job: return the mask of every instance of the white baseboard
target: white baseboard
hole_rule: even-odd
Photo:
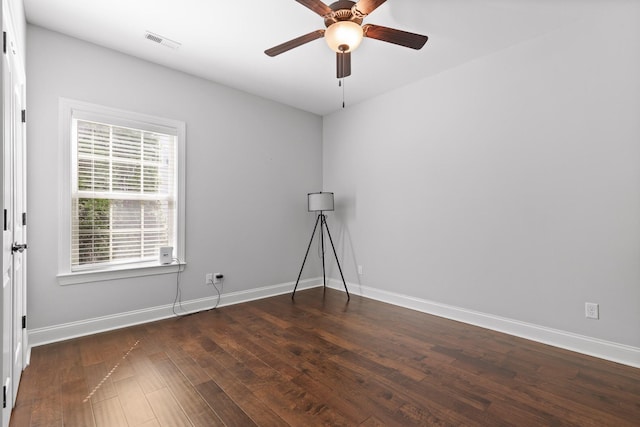
[[[30,330],[28,331],[29,351],[32,347],[112,330],[135,325],[174,317],[173,304],[166,305],[73,322]],[[292,292],[295,282],[288,282],[249,290],[222,294],[218,307],[236,304]],[[184,313],[191,313],[209,309],[216,305],[218,297],[214,296],[180,303]],[[298,290],[307,289],[322,285],[322,277],[299,281]]]
[[[350,293],[387,303],[489,329],[576,352],[619,363],[640,368],[640,348],[625,345],[555,329],[475,311],[373,288],[358,284],[347,283]],[[326,282],[328,287],[345,292],[342,280],[331,279]]]
[[[373,288],[358,284],[348,283],[349,293],[402,307],[462,322],[554,346],[627,365],[640,368],[640,348],[625,345],[488,314]],[[29,348],[50,343],[173,317],[172,304],[58,325],[30,330],[28,334]],[[293,282],[225,294],[222,294],[219,307],[265,298],[291,292],[294,286]],[[182,308],[188,313],[209,309],[215,305],[217,296],[182,302]],[[299,290],[322,286],[321,277],[300,281]],[[327,287],[345,292],[341,281],[327,278]]]

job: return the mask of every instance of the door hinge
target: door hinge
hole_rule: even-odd
[[[3,387],[3,409],[7,407],[7,389],[6,385],[4,386]]]
[[[27,325],[27,319],[26,315],[23,315],[22,318],[22,329],[26,329]]]
[[[7,209],[4,209],[4,231],[7,231],[8,227],[6,226],[8,225],[7,222],[8,221],[7,214],[8,214]]]
[[[26,123],[26,109],[22,109],[24,110],[21,110],[21,119],[22,123]]]
[[[6,31],[3,31],[3,53],[6,54],[7,52],[7,35]]]
[[[27,214],[28,213],[24,212],[22,214],[22,225],[25,226],[27,225]]]

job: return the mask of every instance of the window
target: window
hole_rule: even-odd
[[[158,249],[164,246],[173,246],[175,255],[184,263],[184,123],[68,100],[61,100],[61,137],[64,171],[61,222],[61,246],[59,282],[65,284],[161,273],[164,268],[158,264]]]

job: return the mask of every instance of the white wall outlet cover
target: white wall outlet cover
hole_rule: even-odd
[[[161,265],[171,264],[173,259],[173,247],[160,247],[159,250],[159,261]]]
[[[586,304],[585,302],[585,315],[587,318],[594,319],[599,319],[599,305],[596,303],[591,303],[587,302]]]

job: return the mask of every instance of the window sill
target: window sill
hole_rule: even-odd
[[[154,264],[138,265],[123,267],[121,266],[116,269],[95,270],[89,271],[82,271],[70,273],[62,273],[57,275],[58,284],[63,286],[86,283],[121,279],[164,274],[178,273],[179,268],[185,269],[186,263],[182,262],[179,264],[175,263],[163,265],[155,263]]]

